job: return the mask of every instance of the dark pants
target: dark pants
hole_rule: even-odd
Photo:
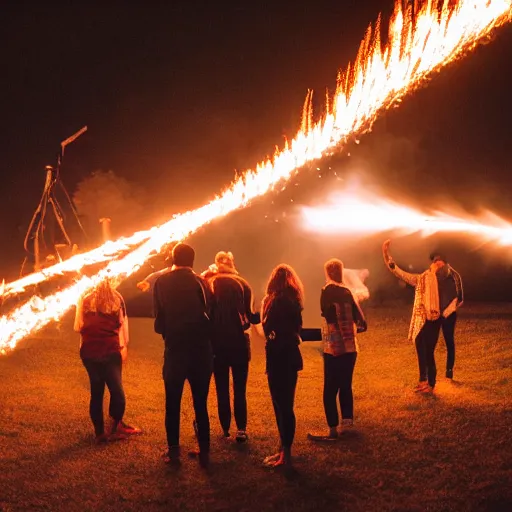
[[[285,367],[277,371],[273,369],[267,372],[268,382],[271,395],[282,448],[291,448],[295,434],[296,422],[294,411],[294,404],[295,392],[298,375],[297,371]]]
[[[357,352],[343,354],[336,357],[329,354],[324,354],[324,383],[323,400],[325,413],[327,421],[329,427],[333,428],[339,426],[339,419],[337,405],[337,397],[339,400],[342,419],[353,419],[353,400],[352,383],[353,373],[357,357]]]
[[[432,387],[434,387],[436,383],[436,377],[437,373],[435,359],[435,350],[439,335],[442,320],[440,319],[433,321],[426,321],[415,341],[418,359],[419,371],[419,380],[424,381],[428,380],[428,384]]]
[[[120,353],[115,353],[102,360],[82,359],[84,365],[88,373],[90,381],[91,396],[90,401],[90,416],[97,436],[104,433],[103,401],[105,385],[108,387],[110,395],[109,411],[109,415],[117,422],[122,420],[125,410],[126,401],[122,383],[122,361]]]
[[[227,356],[219,355],[214,358],[214,376],[217,394],[219,420],[222,428],[225,432],[229,431],[231,422],[231,412],[229,382],[229,374],[231,370],[233,381],[234,403],[234,414],[236,423],[238,430],[246,431],[247,423],[247,407],[246,392],[248,376],[249,363],[248,359],[240,361],[235,360],[231,361]]]
[[[185,381],[188,380],[191,389],[197,429],[197,438],[200,452],[209,452],[210,444],[210,428],[207,403],[212,370],[212,359],[211,354],[204,355],[200,354],[170,354],[166,349],[164,361],[163,375],[165,388],[165,405],[166,409],[165,422],[168,446],[170,448],[179,446],[181,400]]]
[[[441,322],[441,326],[446,346],[447,354],[446,370],[453,370],[455,361],[455,342],[454,337],[455,327],[458,313],[454,312],[446,318],[442,317]]]

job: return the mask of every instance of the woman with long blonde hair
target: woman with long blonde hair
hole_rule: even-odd
[[[126,308],[123,298],[111,285],[108,278],[98,284],[93,291],[82,297],[77,305],[74,329],[81,334],[80,356],[89,376],[91,393],[90,404],[90,415],[95,431],[95,438],[98,443],[119,439],[123,439],[134,434],[140,434],[142,430],[130,426],[123,422],[126,402],[122,381],[122,366],[125,359],[129,335]],[[103,411],[103,398],[106,385],[109,389],[110,397],[109,414],[111,423],[105,433]]]
[[[262,309],[262,323],[266,341],[266,372],[280,438],[279,452],[266,458],[264,464],[270,467],[287,466],[291,465],[291,448],[295,433],[296,422],[294,412],[294,402],[298,373],[304,367],[299,346],[301,341],[300,334],[302,326],[302,313],[304,300],[303,285],[294,270],[289,265],[281,264],[274,269],[267,284],[266,295],[263,300]]]

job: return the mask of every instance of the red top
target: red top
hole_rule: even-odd
[[[84,298],[77,311],[77,323],[75,327],[81,333],[81,341],[80,354],[83,359],[102,359],[114,353],[120,353],[123,343],[121,343],[120,332],[126,319],[125,314],[125,305],[121,297],[121,308],[114,312],[107,314],[96,311],[95,305],[93,303],[93,293]]]

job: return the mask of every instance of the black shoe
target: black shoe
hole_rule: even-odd
[[[180,447],[178,446],[173,446],[163,453],[161,457],[164,463],[172,465],[177,464],[179,464],[180,456]]]
[[[198,460],[201,467],[204,468],[208,468],[210,459],[209,458],[209,452],[205,451],[195,450],[191,450],[188,454],[190,458],[194,458]]]
[[[451,379],[453,379],[453,369],[447,369],[446,372],[446,378]]]
[[[248,436],[245,430],[238,430],[236,436],[236,442],[240,444],[246,443],[248,440]]]

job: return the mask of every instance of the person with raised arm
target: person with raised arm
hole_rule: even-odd
[[[436,384],[437,372],[435,360],[435,350],[441,328],[447,347],[447,354],[446,377],[452,380],[455,357],[454,334],[457,310],[462,304],[464,299],[461,276],[447,262],[446,257],[437,252],[430,254],[431,264],[427,270],[420,274],[406,272],[396,265],[389,252],[390,240],[386,240],[383,245],[383,257],[388,269],[397,277],[415,288],[415,295],[408,339],[415,344],[417,354],[419,371],[419,382],[415,389],[418,393],[432,393]]]

